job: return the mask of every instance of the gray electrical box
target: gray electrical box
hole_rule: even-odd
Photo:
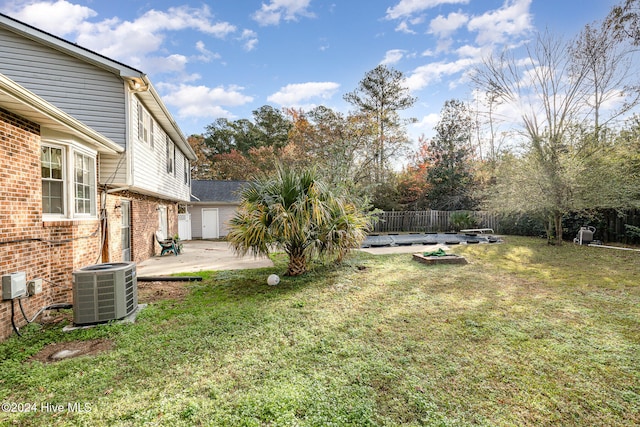
[[[9,300],[17,298],[26,295],[26,272],[17,272],[12,274],[2,275],[2,296],[3,300]]]

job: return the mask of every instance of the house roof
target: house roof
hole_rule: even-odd
[[[124,150],[121,146],[85,125],[71,116],[29,91],[4,75],[0,73],[0,106],[6,110],[20,115],[40,125],[51,129],[73,134],[85,142],[95,147],[100,153],[118,153]]]
[[[8,16],[0,13],[0,26],[37,42],[43,44],[110,72],[122,78],[139,97],[165,131],[190,160],[197,160],[197,156],[189,144],[186,138],[162,101],[147,75],[141,71],[71,42]]]
[[[239,194],[243,187],[247,185],[249,181],[230,181],[208,180],[192,180],[192,193],[191,202],[212,202],[237,204],[240,202],[240,198]]]

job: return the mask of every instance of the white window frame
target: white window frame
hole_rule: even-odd
[[[147,144],[152,148],[154,147],[154,125],[153,120],[150,114],[144,107],[141,102],[138,101],[138,139],[143,142]]]
[[[43,217],[45,216],[57,219],[64,218],[67,216],[68,209],[67,208],[67,193],[68,189],[67,170],[67,152],[66,147],[58,144],[46,143],[48,144],[42,144],[41,153],[43,148],[53,149],[61,151],[61,169],[62,179],[53,179],[43,176],[41,172],[41,186],[42,190],[41,197]],[[50,212],[44,212],[44,184],[49,181],[60,182],[62,183],[61,199],[62,197],[61,204],[62,212],[58,213]],[[43,167],[42,157],[41,156],[40,163],[41,171]]]
[[[151,148],[153,149],[154,147],[154,136],[155,126],[153,118],[149,115],[149,127],[150,131],[149,142]]]
[[[73,199],[73,212],[75,217],[95,217],[97,209],[96,198],[96,158],[80,151],[75,150],[73,154],[73,171],[73,188],[74,192]],[[82,162],[82,181],[78,181],[78,157]],[[78,204],[81,200],[83,205],[88,205],[89,212],[79,211]],[[80,193],[80,187],[83,187],[83,191]]]
[[[171,140],[167,134],[166,139],[166,170],[168,174],[175,176],[175,146],[172,140]]]
[[[97,219],[97,153],[82,146],[71,143],[67,144],[56,141],[43,140],[41,146],[62,150],[62,173],[63,177],[62,182],[62,202],[63,212],[59,213],[44,212],[44,204],[42,215],[44,221],[66,220],[79,219]],[[87,191],[83,192],[83,200],[89,201],[89,213],[81,212],[76,212],[76,155],[82,156],[83,161],[86,160],[90,163],[86,174],[82,175],[90,181],[87,183],[82,182],[81,185],[89,187]],[[46,178],[41,177],[41,182],[45,182]],[[41,193],[41,201],[44,197],[44,193]],[[42,159],[40,166],[42,168]]]

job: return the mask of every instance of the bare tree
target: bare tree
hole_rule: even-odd
[[[610,123],[626,114],[637,105],[640,99],[640,88],[634,78],[636,73],[631,61],[634,50],[625,40],[619,40],[616,36],[615,27],[610,21],[606,20],[600,24],[586,25],[570,48],[571,61],[576,73],[585,73],[583,82],[585,91],[590,95],[585,100],[590,112],[593,121],[594,141],[599,141],[603,131]],[[607,105],[612,103],[617,105],[613,108],[607,109],[608,114],[603,115],[603,111]]]
[[[486,59],[474,76],[474,81],[481,90],[495,95],[498,100],[512,106],[519,117],[526,140],[522,162],[528,173],[511,180],[504,176],[493,201],[500,201],[492,207],[507,211],[535,211],[549,219],[547,231],[550,242],[562,243],[562,217],[568,211],[585,209],[587,203],[597,203],[590,193],[599,193],[604,204],[607,199],[606,194],[609,190],[606,186],[596,189],[593,183],[587,183],[582,178],[589,167],[594,153],[600,146],[601,127],[613,117],[637,104],[637,97],[626,98],[626,106],[605,118],[602,117],[603,105],[611,100],[616,87],[620,90],[626,76],[616,68],[623,66],[622,56],[610,46],[610,51],[601,56],[601,50],[611,43],[609,31],[595,31],[589,26],[574,43],[568,43],[547,33],[541,34],[526,50],[527,56],[523,59],[508,53]],[[589,136],[585,129],[593,129],[595,138]],[[607,181],[600,178],[599,183]]]
[[[615,36],[618,41],[629,40],[636,46],[640,46],[640,0],[624,0],[622,3],[613,7],[606,19],[606,24],[612,27]]]
[[[477,156],[482,162],[487,162],[493,166],[497,163],[499,157],[504,149],[505,138],[505,133],[500,126],[504,124],[504,118],[501,118],[498,111],[502,102],[495,93],[489,92],[475,92],[475,105],[473,111],[475,121],[474,128],[476,135],[476,144]]]

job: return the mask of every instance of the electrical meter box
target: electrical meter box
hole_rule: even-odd
[[[17,298],[26,295],[26,272],[15,272],[17,273],[7,274],[2,276],[2,296],[3,300],[9,300]]]

